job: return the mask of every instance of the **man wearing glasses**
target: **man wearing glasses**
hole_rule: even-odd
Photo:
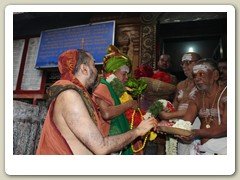
[[[174,99],[173,103],[175,108],[178,111],[172,112],[165,112],[163,111],[159,114],[161,119],[166,119],[166,120],[178,118],[176,119],[182,119],[185,114],[188,107],[189,102],[188,104],[189,97],[194,97],[197,91],[197,89],[195,86],[193,79],[192,73],[193,67],[196,63],[197,61],[201,59],[201,57],[198,53],[192,52],[188,52],[183,55],[181,61],[181,65],[183,69],[184,73],[187,78],[177,84],[177,90]],[[196,141],[191,144],[184,144],[180,142],[178,144],[178,154],[181,155],[186,155],[191,154],[194,152],[189,152],[194,149],[194,145],[199,141]],[[199,129],[200,127],[200,121],[197,117],[193,124],[193,128],[195,129]]]

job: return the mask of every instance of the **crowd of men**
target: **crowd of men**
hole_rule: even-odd
[[[94,62],[94,58],[88,51],[75,49],[65,51],[59,56],[58,67],[61,74],[61,79],[53,84],[50,88],[48,92],[50,96],[50,106],[43,126],[39,143],[36,154],[115,154],[130,155],[134,154],[132,150],[131,143],[147,134],[150,130],[155,131],[161,120],[180,119],[191,122],[193,128],[190,136],[176,136],[178,143],[178,155],[203,154],[227,154],[227,117],[226,60],[216,61],[212,59],[204,59],[197,53],[189,52],[184,54],[181,59],[181,65],[186,79],[177,83],[177,77],[172,74],[173,84],[177,84],[177,89],[172,102],[176,110],[173,112],[160,112],[158,118],[151,117],[142,121],[136,128],[131,129],[129,123],[126,119],[125,113],[129,108],[137,109],[139,105],[138,101],[133,99],[126,102],[121,102],[117,93],[109,81],[112,77],[116,78],[122,84],[127,81],[131,68],[131,61],[129,57],[121,53],[115,46],[115,50],[106,54],[103,64],[103,77],[99,78]],[[158,64],[158,71],[163,71],[167,72],[170,64],[170,55],[164,54],[160,56]],[[94,88],[90,95],[88,88]]]

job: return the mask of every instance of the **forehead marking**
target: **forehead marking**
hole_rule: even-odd
[[[190,54],[184,54],[183,58],[182,56],[182,61],[188,61],[192,60],[192,55]]]
[[[211,69],[211,68],[205,64],[198,64],[200,65],[195,65],[193,68],[193,73],[196,73],[200,71],[208,72],[206,71]]]

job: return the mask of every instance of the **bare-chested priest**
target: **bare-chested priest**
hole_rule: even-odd
[[[179,119],[183,118],[187,110],[189,104],[188,102],[190,97],[194,97],[197,91],[197,89],[195,86],[193,79],[192,73],[193,67],[201,57],[198,53],[194,52],[187,52],[182,56],[181,63],[184,73],[187,78],[177,84],[177,91],[176,91],[174,99],[173,104],[176,110],[176,111],[172,112],[168,112],[162,111],[159,115],[160,118],[165,120],[174,119],[176,118]],[[190,144],[182,143],[180,141],[178,142],[177,153],[179,155],[187,155],[194,154],[195,152],[195,147],[199,142],[200,141],[196,139],[195,141]],[[200,121],[198,117],[194,121],[193,125],[193,129],[199,129],[200,127]]]
[[[200,129],[195,129],[193,134],[187,137],[179,137],[183,140],[192,140],[197,137],[201,139],[201,145],[198,146],[200,154],[208,155],[227,154],[227,87],[225,86],[219,85],[218,81],[219,77],[219,73],[218,69],[217,64],[214,60],[210,59],[205,59],[197,62],[193,69],[193,76],[195,84],[198,90],[195,97],[190,98],[188,109],[183,118],[186,122],[187,121],[193,122],[198,115],[199,119],[200,117],[201,125]]]

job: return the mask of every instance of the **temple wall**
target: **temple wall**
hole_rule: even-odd
[[[47,110],[46,106],[44,102],[37,104],[39,105],[34,105],[19,101],[13,101],[13,154],[16,155],[30,155],[35,154],[35,153],[38,143],[44,119],[47,112]]]

